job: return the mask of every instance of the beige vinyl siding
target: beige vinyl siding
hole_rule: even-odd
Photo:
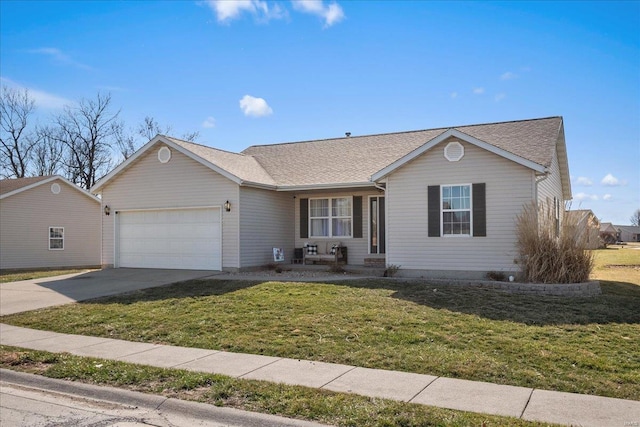
[[[113,266],[115,261],[114,249],[116,226],[116,211],[125,210],[202,207],[213,206],[221,207],[228,199],[232,206],[231,212],[227,212],[222,209],[222,268],[239,268],[238,225],[238,210],[239,194],[238,185],[190,158],[172,149],[170,162],[163,164],[158,161],[157,152],[164,144],[158,144],[105,186],[101,191],[103,203],[111,207],[111,216],[102,215],[103,249],[103,266]]]
[[[307,242],[311,243],[314,242],[322,243],[339,241],[348,248],[348,264],[353,265],[364,265],[364,258],[375,258],[384,256],[374,255],[372,256],[368,255],[368,251],[369,197],[373,195],[384,196],[384,193],[376,191],[366,191],[359,190],[355,191],[315,192],[297,193],[295,203],[295,247],[300,248]],[[348,197],[350,196],[362,196],[362,238],[334,237],[322,238],[316,237],[300,238],[300,210],[299,199],[304,198],[323,198]]]
[[[294,233],[292,225],[294,221],[294,202],[293,195],[289,193],[284,193],[245,187],[241,187],[240,192],[240,241],[241,255],[240,267],[245,268],[265,265],[273,262],[273,247],[283,248],[285,252],[285,263],[290,263],[293,254],[294,242]]]
[[[561,201],[561,209],[564,209],[564,202],[562,192],[562,185],[558,160],[557,151],[554,149],[550,171],[546,178],[539,177],[537,200],[538,204],[543,204],[553,206],[554,197]]]
[[[100,203],[75,189],[61,179],[57,179],[0,200],[0,268],[7,269],[94,266],[100,266]],[[64,227],[64,250],[49,250],[49,227]],[[50,187],[54,183],[60,184],[60,194],[53,194]]]
[[[514,260],[516,254],[515,219],[524,204],[533,200],[533,172],[529,169],[470,144],[464,143],[464,156],[459,162],[450,162],[444,158],[445,141],[389,176],[387,186],[387,264],[399,265],[403,269],[459,271],[488,271],[497,270],[508,271],[517,270]],[[427,187],[432,185],[486,183],[486,237],[427,237]]]

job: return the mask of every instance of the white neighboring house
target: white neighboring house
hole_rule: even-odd
[[[640,242],[640,226],[624,225],[614,225],[614,226],[618,233],[618,240],[622,242]]]
[[[101,266],[101,249],[100,218],[101,203],[99,199],[63,178],[56,175],[50,176],[0,180],[0,269],[22,269],[92,267]]]
[[[91,189],[113,213],[109,216],[102,215],[102,264],[106,267],[190,268],[230,271],[254,268],[272,262],[272,248],[282,248],[288,262],[296,249],[314,243],[328,251],[327,244],[338,242],[348,250],[348,265],[401,265],[399,274],[438,277],[482,277],[487,271],[518,271],[515,219],[528,202],[549,203],[561,222],[561,207],[572,198],[562,117],[547,118],[383,134],[256,146],[236,154],[159,134],[101,180]]]

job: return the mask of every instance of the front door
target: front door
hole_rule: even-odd
[[[369,210],[370,214],[369,219],[369,250],[370,254],[385,254],[385,197],[379,196],[371,196],[369,199]]]

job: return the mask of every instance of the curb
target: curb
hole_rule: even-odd
[[[281,417],[274,415],[250,412],[232,408],[219,407],[204,403],[187,401],[111,387],[100,386],[51,378],[4,369],[0,369],[0,382],[34,388],[47,391],[73,395],[83,398],[106,401],[151,410],[178,413],[193,419],[212,421],[233,425],[248,427],[326,427],[326,425],[313,422]]]

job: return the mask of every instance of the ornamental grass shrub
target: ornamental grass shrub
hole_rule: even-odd
[[[525,205],[522,212],[517,218],[517,229],[519,256],[519,261],[525,281],[539,283],[578,283],[588,281],[589,277],[594,265],[593,253],[587,249],[587,242],[588,234],[578,226],[577,220],[568,215],[566,210],[557,208],[550,202],[539,204],[531,203]]]

